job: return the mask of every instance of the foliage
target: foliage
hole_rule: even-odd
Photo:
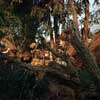
[[[0,38],[3,38],[5,35],[1,30],[0,33]]]
[[[0,11],[0,27],[2,24],[3,26],[5,21],[4,17],[4,13],[1,9]]]
[[[0,5],[0,15],[0,38],[4,37],[6,35],[16,43],[14,44],[19,44],[16,46],[20,46],[20,49],[27,48],[31,42],[35,41],[37,35],[41,36],[44,35],[46,35],[44,36],[51,35],[55,32],[55,38],[59,31],[59,24],[61,23],[65,28],[63,31],[65,32],[72,25],[70,16],[73,13],[70,6],[67,3],[65,6],[61,0],[11,0],[5,1],[7,0],[1,0]],[[12,97],[16,96],[18,98],[25,97],[31,97],[33,100],[38,99],[42,96],[47,92],[48,92],[48,82],[44,80],[36,80],[36,78],[34,74],[29,71],[24,70],[22,69],[18,69],[14,70],[13,71],[12,66],[15,66],[16,68],[16,63],[14,63],[15,65],[7,63],[8,64],[0,65],[0,97],[2,94],[2,96],[6,95],[10,97]],[[79,79],[80,79],[81,84],[81,88],[84,89],[83,87],[87,88],[87,91],[91,86],[89,85],[93,84],[95,89],[94,77],[86,70],[81,70]],[[75,6],[73,10],[77,12],[77,15],[81,15],[85,9],[86,5],[86,1],[87,1],[89,5],[89,0],[79,0],[72,2],[74,0],[69,0]],[[81,38],[79,42],[76,41],[73,42],[73,44],[76,42],[76,49],[80,55],[85,55],[85,58],[83,56],[83,63],[85,60],[85,66],[91,65],[94,66],[91,60],[90,65],[89,65],[87,59],[86,60],[87,56],[85,53],[84,48],[83,49],[83,54],[82,51],[82,46],[77,45],[78,44],[81,43]],[[75,38],[73,34],[71,34],[71,31],[68,31],[68,35],[66,32],[66,38],[68,37],[70,40],[73,35],[73,41]],[[3,58],[2,59],[0,62],[1,64],[6,62],[7,59]],[[70,56],[68,62],[66,57],[65,57],[67,62],[70,64],[70,58],[73,59],[72,54],[71,58]],[[52,15],[53,19],[49,19]],[[99,57],[100,56],[97,56],[97,61]],[[79,47],[79,50],[78,51],[77,46]],[[61,57],[63,58],[65,54],[62,56]],[[66,9],[63,7],[66,6]],[[97,2],[97,0],[94,1]],[[91,67],[91,69],[90,72],[92,69]],[[5,6],[5,10],[4,8]]]
[[[18,2],[13,2],[13,10],[12,8],[13,12],[14,13],[16,13],[14,14],[21,17],[25,16],[25,15],[30,13],[32,7],[33,1],[34,0],[24,0],[24,1],[20,3]]]
[[[39,80],[41,81],[36,80],[36,78],[34,74],[35,73],[32,73],[26,70],[22,69],[18,66],[15,65],[15,63],[14,63],[14,67],[17,67],[12,70],[11,70],[10,66],[11,68],[11,64],[13,64],[13,63],[10,62],[8,65],[3,65],[2,63],[2,66],[0,68],[0,99],[8,97],[7,98],[7,100],[10,100],[11,98],[15,99],[14,98],[19,100],[20,99],[22,100],[23,98],[26,99],[24,98],[29,98],[29,100],[31,99],[36,100],[38,99],[45,94],[48,90],[48,83],[44,80]]]
[[[39,25],[38,19],[35,17],[31,17],[27,16],[29,17],[26,22],[27,23],[26,28],[26,37],[29,39],[33,39],[34,41],[37,31],[37,29]]]

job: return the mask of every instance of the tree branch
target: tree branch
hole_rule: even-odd
[[[41,36],[41,41],[44,46],[53,54],[57,57],[61,58],[61,59],[67,63],[67,64],[66,68],[70,70],[72,71],[70,72],[74,72],[73,73],[77,75],[75,76],[78,76],[78,72],[76,68],[75,68],[71,62],[69,55],[63,54],[65,53],[60,53],[51,48],[46,42],[44,38],[42,37]]]
[[[80,38],[79,36],[80,32],[75,26],[71,27],[73,28],[72,33],[70,37],[71,43],[76,50],[77,54],[79,55],[87,70],[93,74],[99,81],[100,79],[100,70],[92,54],[88,48],[83,42]]]

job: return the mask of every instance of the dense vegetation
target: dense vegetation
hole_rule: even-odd
[[[90,25],[95,23],[99,24],[99,20],[98,16],[99,10],[98,10],[93,14],[89,10],[89,0],[47,0],[0,0],[0,100],[11,100],[9,99],[18,100],[99,100],[100,98],[100,39],[100,30],[93,35],[90,31]],[[94,0],[94,4],[99,5],[99,0]],[[84,18],[79,20],[78,16],[83,16],[84,14]],[[81,25],[85,26],[80,28]],[[95,17],[95,13],[97,16]],[[48,39],[49,36],[49,41]]]

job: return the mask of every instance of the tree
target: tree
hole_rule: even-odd
[[[88,41],[89,31],[89,1],[88,0],[84,0],[85,6],[85,13],[84,24],[83,37],[83,41],[86,42]]]
[[[77,11],[76,10],[77,8],[74,3],[74,0],[68,0],[69,10],[70,8],[73,16],[73,20],[76,25],[77,27],[78,25]]]
[[[96,92],[100,93],[100,69],[94,57],[88,48],[83,42],[79,35],[81,34],[81,31],[79,31],[78,17],[77,17],[80,11],[77,10],[78,4],[84,4],[80,1],[69,0],[66,8],[69,7],[69,9],[64,9],[64,3],[60,0],[10,0],[6,2],[6,1],[1,0],[0,5],[0,6],[3,10],[6,4],[7,8],[2,11],[4,12],[0,12],[0,18],[1,32],[4,28],[5,29],[4,33],[10,37],[12,39],[13,37],[14,42],[17,43],[18,41],[18,47],[19,45],[21,50],[23,45],[25,50],[26,50],[30,43],[34,41],[35,41],[37,35],[38,35],[40,40],[39,42],[41,46],[46,48],[54,55],[58,58],[60,58],[63,62],[64,63],[56,62],[56,61],[49,63],[48,67],[44,67],[44,65],[40,66],[33,66],[29,64],[23,63],[14,58],[11,58],[5,55],[0,52],[0,56],[2,60],[0,68],[1,68],[1,72],[0,76],[1,78],[0,87],[0,91],[5,90],[3,91],[8,92],[7,90],[9,86],[10,86],[9,90],[9,91],[13,93],[10,89],[13,90],[15,89],[14,94],[18,88],[15,88],[20,86],[18,93],[20,96],[25,93],[30,95],[36,95],[38,98],[40,93],[41,96],[43,91],[41,90],[47,89],[48,85],[51,84],[64,85],[64,87],[69,87],[75,91],[75,96],[80,96],[80,90],[86,97],[87,95],[87,91],[90,92],[89,89],[90,88],[92,83],[95,87],[95,90],[92,90],[91,94],[92,93]],[[58,23],[60,23],[64,26],[65,24],[66,29],[63,28],[63,34],[66,36],[65,41],[69,41],[67,42],[72,45],[75,50],[76,51],[74,55],[70,56],[67,52],[61,52],[57,51],[54,45],[53,32],[55,32],[55,38],[58,31],[58,27],[59,27]],[[84,0],[85,5],[81,7],[85,12],[84,25],[83,40],[86,42],[89,34],[88,30],[89,26],[89,4],[88,0]],[[38,74],[36,73],[39,72],[43,72],[44,78],[38,81],[34,80],[32,81],[33,78],[30,76],[34,73]],[[86,79],[87,77],[83,79],[81,75],[83,73],[86,72],[93,78],[92,81],[87,84],[83,83]],[[81,68],[77,68],[77,66],[80,62],[79,61],[77,65],[74,64],[74,60],[76,60],[76,55],[81,60],[82,66]],[[50,35],[51,39],[50,44],[45,42],[45,38],[42,38],[43,34]],[[50,19],[51,14],[52,15],[54,19],[53,26],[50,24],[52,23]],[[39,94],[36,94],[35,94],[37,89],[38,88],[40,89],[38,89]],[[70,19],[70,15],[73,15],[73,20]],[[21,74],[19,70],[19,69],[23,69],[22,73]],[[25,81],[21,82],[23,80],[23,76],[25,79]],[[97,94],[92,94],[93,96],[97,96]],[[86,73],[82,76],[87,76]],[[0,33],[1,37],[4,35]],[[86,94],[82,92],[85,90]],[[15,79],[10,82],[13,78]],[[9,4],[12,6],[7,6]],[[21,81],[17,81],[21,79],[22,79]],[[47,86],[46,88],[41,88],[44,87]],[[56,95],[59,96],[59,93]],[[39,49],[42,51],[40,47]],[[16,76],[18,79],[16,80]],[[22,76],[21,78],[20,73]],[[29,74],[27,72],[28,70]],[[41,73],[40,76],[42,76]],[[78,97],[75,98],[78,99]]]

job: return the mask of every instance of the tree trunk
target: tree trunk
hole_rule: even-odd
[[[73,0],[69,0],[68,3],[73,15],[73,22],[74,22],[77,27],[78,25],[78,21],[76,8],[74,4],[74,1]]]
[[[69,8],[69,10],[70,8],[73,16],[73,21],[76,27],[78,27],[78,18],[77,14],[76,7],[74,4],[74,0],[68,0]],[[72,47],[71,52],[73,53],[70,55],[73,55],[75,51]],[[69,23],[70,23],[70,22],[69,21]]]
[[[84,24],[83,37],[83,41],[87,43],[88,39],[89,31],[89,4],[88,0],[85,0],[85,13]]]
[[[50,44],[51,48],[54,48],[54,41],[53,36],[53,32],[51,32],[50,35]],[[53,56],[51,52],[50,53],[50,60],[53,61]]]

